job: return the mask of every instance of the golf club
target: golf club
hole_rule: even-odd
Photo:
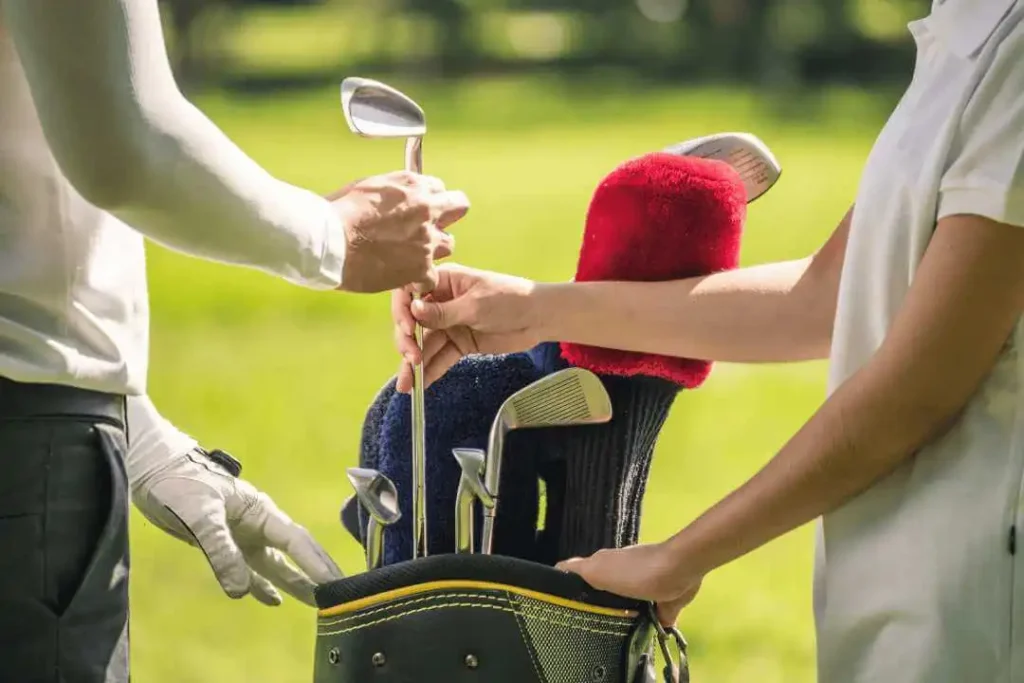
[[[484,473],[486,458],[485,451],[480,449],[456,448],[451,451],[462,471],[457,491],[455,517],[455,529],[456,553],[472,553],[474,540],[474,500],[479,499],[485,508],[493,506],[493,499],[485,487],[482,478]]]
[[[748,204],[764,194],[774,185],[781,175],[781,166],[766,144],[755,135],[743,132],[724,132],[697,138],[672,145],[664,149],[664,152],[681,156],[690,156],[725,161],[738,172],[745,185]]]
[[[377,470],[355,467],[347,468],[347,476],[361,505],[365,508],[369,516],[366,547],[367,569],[372,570],[381,567],[384,528],[401,520],[401,513],[399,509],[397,491],[392,481]]]
[[[481,544],[481,553],[490,554],[493,542],[494,524],[499,498],[499,488],[505,436],[509,430],[607,423],[613,417],[610,398],[601,380],[593,373],[584,369],[573,367],[550,374],[514,393],[501,405],[493,423],[489,436],[485,468],[484,487],[493,499],[493,505],[485,506]]]
[[[363,137],[376,138],[406,138],[405,163],[406,169],[418,174],[422,173],[422,139],[427,131],[425,113],[416,102],[398,90],[381,82],[365,78],[351,77],[343,80],[341,87],[342,110],[351,131]],[[427,536],[425,478],[425,405],[422,363],[413,366],[412,415],[413,559],[427,555]],[[423,329],[417,322],[414,328],[415,341],[422,351],[423,345]]]

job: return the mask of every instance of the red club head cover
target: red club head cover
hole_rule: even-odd
[[[744,185],[737,172],[724,162],[657,152],[624,162],[607,176],[597,188],[590,203],[575,280],[580,282],[609,280],[632,281],[666,281],[737,268],[747,203]],[[567,362],[600,374],[659,377],[685,388],[699,387],[710,373],[711,362],[563,343],[560,354]]]

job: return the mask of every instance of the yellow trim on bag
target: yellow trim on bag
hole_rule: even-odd
[[[638,612],[631,610],[609,608],[591,605],[509,585],[480,581],[458,580],[448,580],[423,583],[396,589],[321,610],[317,613],[321,617],[328,617],[353,612],[383,602],[408,597],[430,591],[456,589],[501,590],[565,608],[572,609],[593,614],[626,618],[635,618]]]

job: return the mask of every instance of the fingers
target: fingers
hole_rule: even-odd
[[[443,330],[466,322],[466,317],[464,300],[456,299],[449,301],[442,301],[418,299],[411,302],[410,310],[415,320],[425,327],[438,330]]]
[[[439,350],[428,356],[425,350],[424,355],[427,359],[424,368],[424,388],[428,387],[443,376],[446,372],[463,358],[464,354],[453,341],[445,335],[436,335],[444,338],[446,342]]]
[[[422,352],[417,346],[413,337],[396,333],[396,338],[400,343],[399,349],[405,358],[397,374],[396,390],[400,393],[409,393],[413,387],[413,366],[418,362],[409,358],[421,359],[424,364],[424,388],[429,386],[446,372],[462,355],[450,342],[450,338],[446,333],[430,330],[424,330],[424,346]],[[454,357],[447,349],[450,345],[455,351]]]
[[[251,572],[251,588],[250,592],[251,596],[259,602],[267,606],[274,607],[279,606],[282,602],[281,595],[267,579],[255,572]]]
[[[203,509],[203,514],[190,521],[185,519],[169,506],[164,506],[168,513],[177,518],[193,537],[196,544],[203,552],[221,588],[229,597],[237,599],[249,593],[252,581],[252,575],[241,551],[235,542],[227,522],[225,510],[221,505],[211,510]]]
[[[396,343],[401,336],[411,339],[414,333],[414,328],[416,321],[412,314],[410,308],[413,297],[408,289],[399,289],[393,290],[391,294],[391,307],[392,319],[395,325]],[[399,348],[400,352],[404,352],[402,348]]]
[[[271,548],[254,548],[251,552],[246,552],[246,557],[252,567],[263,576],[267,577],[272,585],[277,587],[292,597],[310,606],[316,606],[314,595],[315,582],[289,562],[287,557],[281,551]]]
[[[579,574],[582,567],[585,561],[585,558],[578,557],[574,557],[558,562],[555,566],[555,568],[560,571]]]
[[[259,493],[256,515],[263,521],[261,525],[266,544],[284,552],[313,582],[320,584],[343,578],[344,574],[322,546],[318,543],[307,530],[295,523],[264,493]]]
[[[437,229],[432,229],[432,238],[431,242],[432,246],[434,260],[439,260],[450,256],[454,253],[455,243],[455,237]]]
[[[396,381],[396,392],[406,394],[411,392],[414,384],[413,375],[413,366],[406,362],[402,362],[398,371]]]
[[[446,191],[429,196],[428,204],[431,222],[440,230],[444,230],[465,216],[470,208],[468,197],[462,191]]]

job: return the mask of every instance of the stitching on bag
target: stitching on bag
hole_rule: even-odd
[[[509,602],[512,608],[517,626],[523,640],[524,645],[529,653],[530,658],[536,675],[538,680],[544,680],[539,663],[536,658],[536,654],[532,645],[532,641],[528,637],[522,620],[524,617],[519,609],[517,609],[517,603],[509,597]]]
[[[399,604],[383,606],[364,612],[337,617],[324,618],[320,622],[320,626],[335,626],[412,605],[450,599],[470,599],[508,604],[508,598],[480,593],[453,592],[451,593],[439,593],[403,601]],[[544,612],[548,615],[556,615],[583,622],[588,622],[598,625],[612,627],[626,627],[633,622],[627,619],[618,619],[561,610],[541,603],[530,607],[535,610]]]
[[[417,604],[453,598],[464,599],[475,599],[503,604],[507,604],[507,599],[497,596],[473,593],[443,593],[402,601],[398,604],[393,604],[380,607],[368,611],[337,617],[326,618],[320,621],[320,625],[337,625],[356,620],[360,620],[373,615]]]
[[[509,607],[499,605],[466,602],[462,603],[450,603],[428,606],[412,610],[398,612],[389,616],[341,629],[335,630],[328,630],[318,629],[318,636],[337,635],[353,632],[399,619],[411,615],[444,609],[465,608],[489,609],[516,614],[515,610]],[[537,616],[533,616],[529,618],[557,626],[583,631],[591,634],[624,637],[629,635],[629,630],[611,631],[597,629],[592,627],[562,622]]]

